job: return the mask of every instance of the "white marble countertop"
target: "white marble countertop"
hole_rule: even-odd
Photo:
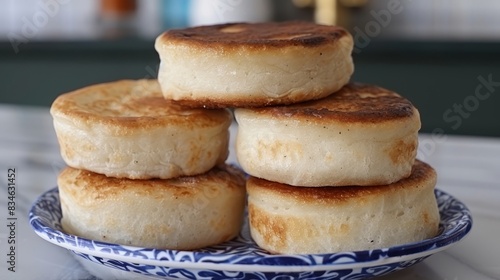
[[[0,279],[42,279],[46,280],[59,279],[96,279],[79,264],[70,252],[44,241],[33,232],[28,222],[28,212],[31,205],[40,194],[56,186],[56,176],[64,164],[59,154],[59,149],[52,126],[52,121],[47,108],[37,108],[6,105],[0,105],[0,218],[3,223],[0,227]],[[448,136],[444,139],[435,139],[430,135],[421,135],[419,157],[432,165],[438,172],[438,188],[446,191],[465,203],[473,213],[474,223],[471,233],[459,243],[446,250],[430,257],[423,262],[405,270],[380,278],[385,280],[396,279],[484,280],[500,279],[500,241],[499,237],[500,227],[500,139],[494,138]],[[7,208],[7,168],[15,168],[17,185],[16,202],[16,272],[9,271],[7,260],[8,247]],[[232,154],[229,160],[235,160]]]

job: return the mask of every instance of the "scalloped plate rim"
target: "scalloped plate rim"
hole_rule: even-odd
[[[114,246],[118,246],[132,250],[153,250],[169,252],[180,252],[193,253],[190,251],[168,250],[122,245],[92,240],[66,233],[43,223],[35,213],[34,209],[46,196],[52,193],[58,193],[58,188],[56,187],[45,192],[39,196],[33,204],[30,210],[29,215],[30,224],[37,235],[43,239],[55,245],[72,251],[108,259],[121,261],[138,264],[159,266],[172,268],[195,269],[206,269],[224,271],[259,272],[291,272],[324,271],[370,267],[412,260],[417,258],[429,256],[446,249],[462,239],[469,233],[472,227],[472,215],[466,205],[449,194],[439,189],[435,190],[436,196],[440,195],[449,197],[448,201],[453,200],[462,206],[464,211],[459,224],[446,232],[451,232],[450,236],[443,237],[444,231],[441,232],[435,237],[418,242],[399,245],[387,248],[376,249],[388,252],[399,252],[400,254],[384,257],[372,260],[358,261],[352,260],[348,262],[315,264],[314,265],[252,264],[239,264],[229,263],[180,261],[137,258],[92,250],[84,247],[79,247],[69,243],[59,243],[47,237],[44,233],[51,232],[77,240],[92,241],[101,245]],[[269,257],[277,258],[281,257],[316,256],[322,256],[349,253],[364,252],[369,251],[356,251],[354,252],[340,252],[328,254],[277,255],[270,255]],[[423,247],[443,241],[446,244],[435,248],[423,250],[409,254],[403,253],[419,247]],[[211,253],[205,252],[196,252],[199,254],[211,255]],[[39,231],[36,227],[45,229],[45,231]],[[235,256],[235,254],[226,254],[225,256]]]

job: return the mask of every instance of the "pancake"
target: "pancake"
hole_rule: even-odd
[[[440,217],[434,193],[436,174],[432,167],[420,161],[416,161],[411,176],[393,184],[374,186],[355,186],[312,188],[291,186],[252,177],[247,181],[249,224],[252,238],[260,247],[273,253],[286,254],[304,254],[331,253],[345,251],[368,250],[393,246],[423,240],[437,235]]]
[[[421,127],[419,112],[410,101],[391,91],[373,85],[349,84],[336,93],[320,100],[291,105],[257,108],[239,108],[234,111],[238,126],[235,149],[238,161],[244,171],[253,176],[276,182],[297,186],[318,187],[322,186],[373,185],[389,184],[409,176],[415,159],[418,143],[418,131]]]
[[[336,91],[348,82],[354,70],[351,54],[353,47],[353,38],[344,28],[297,21],[274,23],[234,23],[169,30],[156,38],[155,46],[161,61],[158,77],[165,99],[178,101],[189,106],[200,107],[236,107],[263,106],[275,104],[288,104],[322,98]]]
[[[61,172],[58,178],[59,192],[63,217],[61,222],[64,231],[85,238],[124,245],[163,249],[193,250],[217,244],[231,239],[239,233],[242,224],[245,201],[245,180],[242,172],[229,166],[215,168],[201,175],[171,179],[134,180],[114,178],[91,172],[68,167]]]
[[[228,154],[228,128],[232,121],[232,114],[227,110],[190,109],[167,101],[163,98],[156,80],[123,80],[114,82],[90,86],[59,96],[53,103],[51,109],[55,129],[60,146],[62,156],[67,165],[115,177],[137,179],[161,178],[166,179],[180,176],[202,174],[218,164],[223,164]]]

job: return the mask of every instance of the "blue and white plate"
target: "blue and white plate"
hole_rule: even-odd
[[[247,223],[243,228],[239,237],[232,241],[219,245],[195,251],[161,250],[152,248],[144,248],[107,243],[87,239],[65,233],[60,224],[62,216],[60,205],[58,189],[54,188],[40,196],[33,206],[29,215],[31,226],[40,237],[54,244],[68,249],[86,260],[108,268],[160,278],[177,279],[346,279],[358,279],[383,275],[412,266],[429,256],[445,249],[462,239],[472,228],[472,218],[470,212],[464,204],[450,195],[439,190],[435,191],[441,216],[440,233],[436,237],[419,242],[375,250],[322,254],[290,255],[272,255],[261,249],[251,240]]]

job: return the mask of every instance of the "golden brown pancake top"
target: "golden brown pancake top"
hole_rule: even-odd
[[[127,128],[146,128],[150,127],[181,124],[189,128],[190,124],[198,127],[211,126],[230,121],[230,113],[226,110],[211,110],[188,108],[164,99],[157,80],[123,80],[114,82],[89,86],[72,92],[61,95],[54,101],[51,107],[52,116],[61,116],[89,123],[99,123]]]
[[[345,123],[352,122],[371,123],[410,118],[416,114],[416,110],[410,101],[391,91],[377,86],[362,84],[352,83],[345,86],[337,92],[327,97],[322,99],[284,106],[253,108],[251,109],[253,113],[269,116],[280,119],[290,119],[311,121],[324,119],[329,120],[334,120]]]
[[[436,179],[436,172],[431,166],[421,161],[416,160],[410,176],[395,183],[387,185],[371,186],[355,186],[333,187],[321,187],[317,188],[311,187],[298,187],[266,180],[254,177],[250,177],[247,182],[247,189],[251,196],[253,189],[281,196],[288,199],[292,199],[298,202],[309,203],[326,204],[337,203],[354,199],[360,199],[367,198],[372,195],[377,195],[404,189],[421,188],[427,185],[426,183]]]
[[[151,196],[157,196],[160,198],[165,195],[170,195],[178,197],[187,196],[213,191],[214,186],[228,185],[224,188],[243,188],[245,184],[244,174],[240,170],[228,165],[216,167],[203,174],[195,176],[188,176],[169,179],[134,180],[130,179],[110,177],[100,174],[84,170],[67,167],[59,174],[58,180],[59,184],[64,184],[64,186],[71,186],[71,188],[66,187],[66,192],[71,192],[73,197],[81,197],[81,200],[89,201],[111,199],[121,192],[132,192],[138,195]],[[89,199],[89,194],[94,197]]]
[[[285,47],[292,46],[313,47],[326,44],[330,44],[336,41],[341,37],[349,35],[347,31],[341,27],[333,26],[321,25],[310,22],[300,21],[290,21],[286,22],[252,23],[234,23],[194,27],[182,29],[172,29],[160,35],[161,42],[167,44],[186,44],[192,46],[197,45],[204,48],[211,47],[242,47],[260,49]]]

